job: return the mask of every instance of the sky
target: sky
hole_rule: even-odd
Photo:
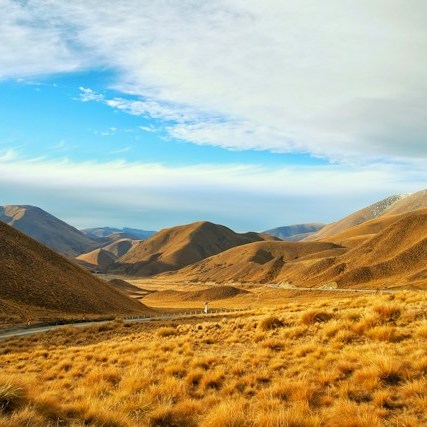
[[[309,222],[331,222],[390,195],[427,189],[427,3],[423,0],[214,0],[207,2],[192,0],[117,0],[108,3],[96,0],[0,0],[0,204],[34,204],[79,228],[102,226],[129,227],[154,230],[205,219],[241,231],[260,231],[279,226]]]

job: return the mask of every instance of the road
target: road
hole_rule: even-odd
[[[7,330],[0,332],[0,340],[11,338],[21,337],[50,331],[62,328],[66,326],[80,327],[81,328],[93,325],[113,322],[113,320],[105,320],[103,321],[97,320],[95,321],[87,321],[79,323],[64,323],[59,325],[29,326],[22,328],[18,328]],[[160,320],[173,320],[185,318],[189,318],[195,316],[209,316],[213,314],[223,314],[242,311],[246,311],[248,309],[211,309],[207,314],[202,311],[192,311],[177,313],[165,313],[157,315],[145,316],[144,317],[138,316],[126,318],[122,320],[127,323],[144,322]]]
[[[0,340],[11,338],[24,336],[51,331],[65,326],[84,327],[90,326],[96,324],[111,322],[113,320],[98,321],[87,321],[79,323],[71,323],[58,325],[32,326],[0,332]],[[398,290],[386,289],[377,290],[373,289],[352,289],[330,288],[314,288],[286,287],[274,284],[265,284],[264,286],[271,288],[288,290],[293,291],[306,291],[317,292],[321,291],[328,292],[340,292],[363,293],[394,293]],[[158,320],[175,320],[181,318],[196,316],[208,316],[202,311],[191,311],[193,312],[179,313],[164,313],[158,316],[125,318],[122,320],[125,322],[144,322]],[[233,310],[210,310],[209,314],[217,314],[241,311],[245,311],[248,309],[237,309]]]

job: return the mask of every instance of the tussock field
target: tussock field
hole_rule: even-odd
[[[264,308],[227,316],[208,316],[176,321],[127,324],[120,321],[79,329],[68,326],[51,333],[0,342],[0,426],[109,426],[192,427],[361,426],[427,426],[427,305],[424,293],[402,292],[330,299],[325,296],[310,302],[300,300],[285,302],[282,307]]]

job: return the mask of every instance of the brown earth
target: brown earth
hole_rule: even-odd
[[[54,315],[87,314],[115,314],[138,313],[144,312],[147,308],[143,305],[127,297],[107,284],[65,258],[13,228],[0,221],[0,251],[1,255],[0,272],[0,315],[4,317],[11,316],[29,316],[33,318],[48,318]]]
[[[148,240],[137,242],[131,250],[118,260],[116,264],[116,271],[124,274],[136,276],[147,276],[178,269],[224,251],[230,248],[257,241],[270,240],[278,240],[272,236],[253,233],[238,234],[226,227],[206,222],[197,222],[187,225],[179,226],[162,230]]]

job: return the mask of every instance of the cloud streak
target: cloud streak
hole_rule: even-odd
[[[235,150],[254,149],[282,152],[304,152],[338,161],[363,157],[367,163],[385,159],[394,161],[413,158],[427,158],[425,102],[427,98],[427,28],[421,17],[427,15],[427,4],[422,0],[389,2],[385,0],[357,2],[357,8],[350,2],[331,0],[327,2],[266,0],[219,0],[214,2],[117,0],[108,8],[99,1],[31,0],[24,2],[0,0],[0,6],[6,19],[0,24],[0,78],[47,74],[103,67],[117,72],[115,88],[123,93],[122,97],[107,100],[85,88],[85,101],[104,101],[112,107],[130,113],[164,120],[169,136],[200,144],[213,145]]]
[[[25,159],[17,153],[6,152],[0,155],[0,189],[3,195],[3,203],[29,203],[40,204],[40,200],[48,200],[43,207],[79,226],[107,224],[112,225],[123,225],[123,218],[128,218],[128,226],[159,228],[202,219],[223,223],[241,230],[255,229],[260,230],[283,224],[307,221],[330,221],[378,199],[394,193],[422,189],[427,177],[423,162],[411,164],[411,176],[400,174],[395,165],[379,165],[375,168],[350,168],[337,165],[327,166],[278,168],[273,170],[254,165],[221,165],[209,164],[181,167],[170,167],[160,164],[130,163],[120,161],[105,163],[75,163],[68,160]],[[78,216],[88,215],[84,220],[72,216],[76,205],[80,206]]]

